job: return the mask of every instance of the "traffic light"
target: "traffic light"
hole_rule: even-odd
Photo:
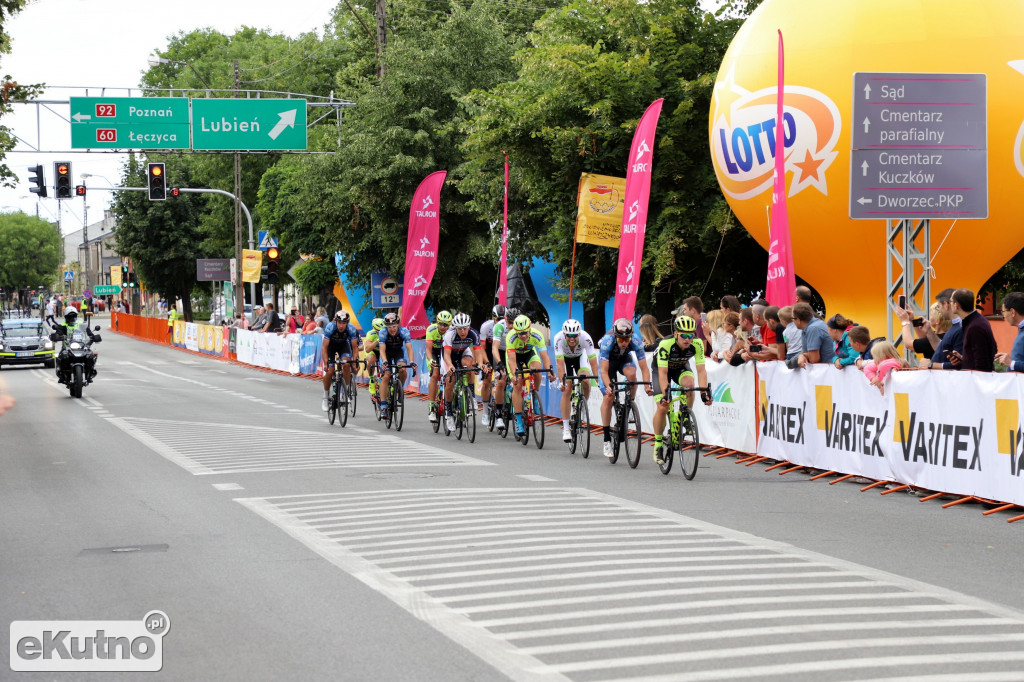
[[[166,199],[166,188],[165,163],[149,163],[147,167],[148,189],[149,199],[154,201]]]
[[[29,173],[30,171],[29,181],[33,186],[29,188],[29,192],[36,194],[41,198],[47,198],[47,192],[43,172],[43,168],[40,164],[35,166],[28,167]]]
[[[171,188],[169,191],[169,197],[174,198],[175,198],[179,197],[181,192],[179,188],[175,187],[176,188]]]
[[[121,285],[124,289],[129,287],[129,281],[130,277],[129,272],[129,267],[126,265],[121,265]]]
[[[133,289],[137,289],[139,286],[137,275],[134,273],[129,273],[127,283],[128,288]]]
[[[86,185],[75,185],[75,195],[81,197],[86,197]]]
[[[70,162],[54,162],[55,191],[55,197],[58,199],[72,198],[71,173],[71,166]]]
[[[280,255],[278,247],[271,247],[267,249],[268,262],[267,267],[267,282],[270,284],[277,284],[279,281],[279,271],[280,267],[279,258]]]

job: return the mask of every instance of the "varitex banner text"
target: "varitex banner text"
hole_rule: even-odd
[[[117,621],[12,621],[10,628],[10,659],[11,669],[18,672],[152,672],[161,670],[163,665],[163,639],[170,627],[169,618],[161,611],[151,611],[141,620]]]

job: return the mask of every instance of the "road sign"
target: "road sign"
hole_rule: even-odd
[[[956,218],[981,219],[988,217],[986,74],[876,73],[854,73],[849,214],[852,219]]]
[[[279,246],[277,238],[271,237],[268,230],[258,230],[258,249],[264,251],[270,248],[278,247]]]
[[[230,281],[231,271],[230,259],[197,259],[197,281],[201,282],[220,281]]]
[[[93,294],[91,290],[86,288],[83,292],[83,297],[86,298],[91,298]]]
[[[190,147],[189,132],[189,98],[177,97],[132,98],[128,97],[70,97],[72,148],[99,148],[186,149]]]
[[[402,305],[403,286],[400,279],[393,277],[385,270],[371,272],[371,305],[376,308],[398,307]]]
[[[194,149],[219,150],[253,150],[306,149],[306,101],[301,99],[193,99],[192,104],[192,145]]]
[[[74,277],[74,272],[72,271],[64,271],[64,281],[67,282],[73,281]]]
[[[114,285],[98,285],[93,288],[93,293],[98,296],[109,295],[117,295],[121,293],[122,289],[120,286]]]

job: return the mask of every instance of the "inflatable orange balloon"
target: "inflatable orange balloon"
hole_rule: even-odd
[[[784,152],[795,271],[824,297],[829,313],[839,312],[870,327],[874,336],[886,334],[886,216],[877,219],[851,220],[851,172],[866,173],[856,156],[857,170],[851,171],[854,128],[865,121],[853,121],[854,73],[985,74],[988,190],[987,219],[931,219],[932,295],[947,286],[977,289],[1024,246],[1024,2],[976,0],[972,4],[948,0],[766,0],[741,27],[722,62],[710,110],[709,143],[721,190],[743,225],[766,250],[774,159],[778,29],[785,39]],[[912,138],[894,141],[892,146],[907,144],[908,153],[900,158],[916,178],[937,170],[945,172],[957,157],[918,153],[913,137],[934,124],[888,123]],[[929,119],[934,108],[921,106],[907,116]],[[945,161],[946,169],[926,168],[925,161]],[[934,215],[958,215],[946,205]],[[986,177],[969,178],[981,189]]]

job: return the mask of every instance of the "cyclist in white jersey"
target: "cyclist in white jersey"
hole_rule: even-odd
[[[569,424],[570,399],[575,376],[588,374],[592,378],[599,376],[597,363],[598,353],[592,338],[587,332],[583,331],[579,322],[569,318],[563,325],[561,330],[554,338],[552,343],[554,350],[559,380],[564,376],[566,380],[562,386],[561,411],[563,427],[563,441],[569,443],[572,439]],[[590,381],[582,377],[585,398],[589,399],[590,389]],[[584,356],[589,364],[589,373],[587,367],[581,367]]]
[[[493,375],[491,349],[494,336],[493,331],[497,322],[505,317],[505,306],[499,304],[492,307],[492,319],[482,323],[479,329],[479,337],[484,350],[483,357],[484,361],[481,385],[481,394],[482,404],[487,405],[490,400]],[[485,409],[482,416],[482,425],[487,428],[490,424],[489,411]]]

